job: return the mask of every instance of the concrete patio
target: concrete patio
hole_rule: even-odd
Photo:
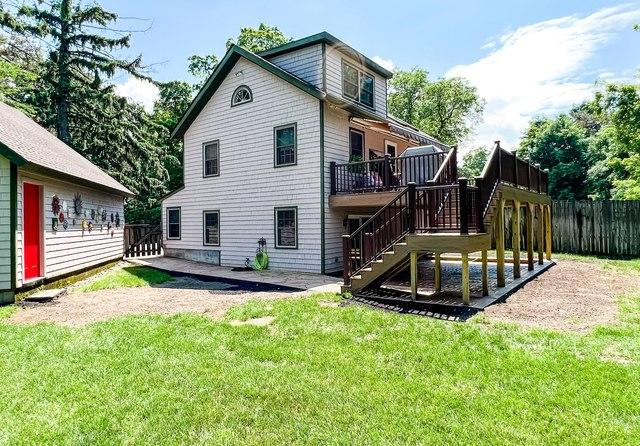
[[[232,271],[232,267],[225,267],[187,260],[167,257],[147,257],[145,258],[128,259],[128,261],[140,265],[149,266],[161,270],[194,276],[204,276],[214,279],[224,279],[234,281],[250,282],[287,288],[293,291],[328,292],[339,293],[342,282],[339,278],[325,275],[299,272],[271,270],[259,271],[255,270],[249,271]]]

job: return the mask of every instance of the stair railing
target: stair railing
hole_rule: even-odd
[[[410,184],[351,234],[343,235],[343,274],[344,282],[348,285],[351,277],[370,265],[374,261],[379,259],[406,235],[416,231],[416,186],[414,182]]]

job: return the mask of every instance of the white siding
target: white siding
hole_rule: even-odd
[[[11,251],[10,246],[11,238],[10,231],[11,227],[10,220],[11,211],[10,206],[10,161],[0,155],[0,290],[7,290],[12,288],[11,279]]]
[[[330,208],[328,203],[330,192],[330,162],[333,161],[339,164],[348,162],[349,154],[349,127],[348,114],[343,111],[332,108],[326,106],[325,111],[325,223],[325,262],[326,272],[334,272],[342,269],[342,247],[343,221],[345,217],[345,212]]]
[[[326,71],[327,93],[342,98],[342,60],[343,60],[366,72],[374,77],[374,113],[384,118],[387,118],[387,88],[386,79],[365,67],[357,61],[349,57],[335,48],[328,46],[326,48]]]
[[[19,170],[18,175],[18,221],[16,237],[17,276],[18,288],[23,282],[22,259],[22,233],[23,229],[22,198],[23,183],[26,181],[41,185],[43,194],[43,209],[44,273],[46,278],[52,278],[122,257],[123,244],[124,211],[122,197],[56,180]],[[84,216],[75,216],[73,209],[73,200],[76,193],[82,195],[83,209],[87,211],[87,220],[91,222],[91,210],[100,207],[107,211],[109,221],[111,213],[120,215],[120,228],[114,228],[113,234],[107,230],[107,222],[103,223],[93,221],[93,230],[90,232],[81,230],[81,223]],[[76,219],[76,225],[70,225],[66,231],[60,223],[57,232],[52,231],[52,220],[54,216],[51,209],[51,199],[54,194],[59,197],[61,205],[66,202],[68,210],[65,214],[70,220]]]
[[[323,88],[322,59],[322,45],[318,44],[294,51],[279,55],[269,59],[269,61],[296,76],[308,82],[321,89]]]
[[[266,238],[271,268],[320,272],[320,232],[319,101],[252,63],[241,58],[188,130],[184,136],[185,182],[184,189],[163,201],[163,225],[166,235],[166,207],[181,207],[181,240],[165,240],[166,247],[174,249],[201,249],[219,250],[221,264],[227,266],[242,266],[247,258],[254,259],[258,238]],[[274,249],[274,206],[298,206],[298,249]],[[274,168],[274,126],[297,122],[297,166]],[[202,143],[213,140],[220,140],[220,177],[202,178]],[[203,229],[202,214],[204,210],[220,210],[220,247],[203,246]],[[253,91],[253,102],[231,108],[230,104],[232,91],[240,84],[248,85]]]

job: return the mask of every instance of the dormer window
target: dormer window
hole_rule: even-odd
[[[351,65],[343,61],[342,66],[342,84],[344,97],[360,103],[371,108],[374,108],[374,77],[363,71],[358,69]]]
[[[253,100],[251,89],[245,85],[241,85],[233,92],[231,106],[235,106],[250,102]]]

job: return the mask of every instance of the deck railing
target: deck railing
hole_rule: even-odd
[[[544,194],[548,194],[548,171],[541,169],[539,165],[530,163],[529,161],[517,157],[515,153],[506,150],[500,147],[500,142],[496,140],[496,145],[491,153],[480,177],[475,177],[475,185],[479,188],[480,205],[483,210],[483,217],[487,213],[490,207],[492,199],[499,183],[503,183],[534,192]]]
[[[334,162],[330,162],[331,182],[331,194],[351,194],[384,191],[397,190],[407,187],[412,182],[419,186],[424,186],[437,174],[450,153],[440,152],[436,153],[409,156],[391,157],[387,155],[385,157],[367,161],[338,164]],[[455,176],[454,172],[449,176]]]

